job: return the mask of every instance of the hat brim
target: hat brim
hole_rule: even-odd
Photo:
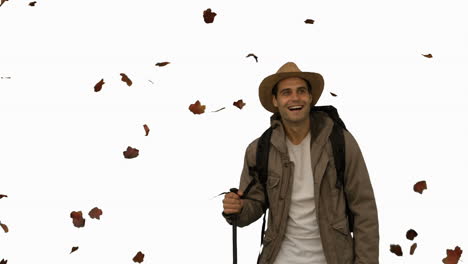
[[[263,107],[267,110],[273,113],[279,112],[278,111],[277,107],[274,106],[272,101],[273,97],[272,90],[275,85],[280,81],[286,78],[293,77],[298,77],[308,81],[311,86],[312,98],[311,106],[315,106],[321,95],[323,91],[324,84],[324,80],[321,74],[312,72],[283,72],[279,73],[273,74],[265,78],[261,83],[259,87],[259,95],[260,101]]]

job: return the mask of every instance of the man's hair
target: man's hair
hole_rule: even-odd
[[[272,90],[272,95],[276,98],[277,98],[278,88],[277,86],[279,82],[277,82],[274,86]],[[311,87],[310,83],[306,80],[305,79],[303,80],[307,83],[306,84],[309,94],[311,94],[312,87]]]

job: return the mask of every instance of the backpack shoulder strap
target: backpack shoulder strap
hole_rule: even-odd
[[[345,191],[344,187],[345,181],[344,173],[345,171],[345,153],[344,130],[348,131],[344,123],[339,116],[337,111],[335,107],[330,105],[326,106],[314,106],[312,111],[322,111],[327,113],[329,117],[333,119],[334,123],[333,129],[330,137],[332,146],[334,159],[337,175],[336,188],[343,188],[344,193]],[[347,196],[345,192],[346,212],[348,217],[350,232],[353,232],[354,220],[354,216],[350,210],[348,205]]]
[[[335,165],[337,172],[337,179],[336,186],[337,188],[341,188],[344,182],[345,160],[345,145],[344,140],[343,129],[341,128],[335,123],[332,132],[330,136],[332,147]]]
[[[268,129],[263,132],[257,143],[256,156],[256,166],[249,166],[249,173],[253,178],[252,180],[244,191],[244,195],[245,197],[251,188],[256,182],[255,176],[257,176],[260,183],[266,189],[266,183],[268,176],[268,160],[270,145],[271,136],[273,128],[269,127]],[[264,206],[264,212],[268,207],[268,200],[266,195],[266,203]]]
[[[344,178],[345,172],[345,146],[344,139],[343,128],[341,128],[335,123],[331,136],[331,140],[334,158],[337,174],[337,178],[336,187],[343,189],[346,206],[346,213],[348,217],[349,226],[350,232],[353,232],[354,220],[354,216],[350,210],[346,192],[344,187],[345,183],[345,176]]]
[[[258,176],[260,183],[263,187],[264,191],[264,199],[265,201],[263,209],[264,214],[263,219],[261,237],[261,245],[263,245],[263,240],[265,231],[266,221],[266,211],[269,206],[269,201],[267,189],[266,184],[268,176],[268,161],[269,157],[270,143],[273,128],[271,125],[262,135],[259,139],[257,144],[256,161],[256,166],[253,168],[256,172]],[[260,254],[257,262],[257,264],[260,258]]]
[[[270,126],[262,135],[259,140],[257,145],[256,162],[256,170],[258,174],[260,183],[261,183],[265,190],[266,200],[264,211],[269,207],[268,202],[266,188],[266,184],[268,176],[268,165],[270,145],[270,142],[273,128]]]
[[[341,188],[344,182],[345,160],[345,145],[344,140],[343,129],[347,130],[345,125],[339,116],[336,108],[331,105],[327,105],[325,106],[314,106],[310,111],[320,111],[324,112],[332,119],[334,123],[332,132],[330,136],[333,152],[334,160],[337,171],[337,178],[336,187]]]

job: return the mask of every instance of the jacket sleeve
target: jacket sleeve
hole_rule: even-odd
[[[244,160],[243,168],[241,173],[239,189],[244,192],[247,187],[251,182],[253,184],[251,188],[247,194],[244,194],[244,198],[243,200],[244,204],[242,209],[238,217],[237,225],[240,227],[246,226],[254,222],[260,218],[263,214],[263,206],[265,202],[264,189],[262,185],[260,184],[256,175],[249,175],[249,166],[255,166],[256,145],[254,140],[247,148],[245,153]],[[222,214],[228,223],[232,225],[231,215],[227,215],[223,212]]]
[[[345,188],[350,209],[354,215],[354,225],[353,230],[355,258],[354,264],[379,264],[379,229],[377,208],[373,190],[366,165],[363,156],[356,140],[349,132],[344,130],[346,154],[345,158],[346,162],[345,173]]]

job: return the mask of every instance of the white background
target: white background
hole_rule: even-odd
[[[258,86],[263,78],[273,73],[287,61],[293,61],[304,71],[320,72],[325,78],[325,88],[318,105],[334,105],[361,148],[368,167],[379,211],[380,263],[441,263],[447,250],[457,246],[468,250],[467,171],[468,127],[466,123],[468,91],[468,21],[466,1],[149,1],[95,0],[69,1],[61,0],[39,1],[33,8],[25,0],[10,0],[0,7],[0,77],[12,77],[0,79],[0,193],[9,196],[0,200],[0,221],[9,227],[10,233],[0,232],[0,257],[12,263],[130,263],[139,250],[145,254],[144,263],[232,263],[231,229],[221,216],[223,198],[210,199],[215,195],[238,185],[245,148],[269,126],[270,113],[263,109],[258,99]],[[239,230],[239,263],[255,263],[259,251],[260,221]],[[73,227],[69,212],[81,210],[87,220],[84,228]],[[187,108],[197,100],[207,106],[204,115],[194,115]],[[122,153],[128,145],[140,149],[140,155],[134,159],[125,159]],[[202,13],[208,7],[218,14],[212,24],[204,23]],[[413,192],[413,184],[425,179],[429,188],[421,194]],[[101,220],[90,219],[87,214],[95,205],[103,210]],[[389,252],[390,244],[401,244],[404,255],[399,257]],[[412,227],[419,234],[414,241],[406,240],[405,233]],[[120,73],[126,73],[134,84],[130,87],[120,80]],[[231,104],[240,98],[247,104],[241,111]],[[102,77],[106,83],[97,94],[93,87]],[[419,243],[414,255],[408,255],[412,242]],[[166,67],[156,67],[155,62],[171,61]],[[142,124],[147,124],[151,130],[146,137]],[[260,61],[245,57],[254,52]],[[315,24],[304,24],[305,19],[315,19]],[[429,53],[435,56],[430,60],[421,55]],[[79,246],[78,251],[68,254],[73,246]],[[212,113],[223,106],[227,109]]]

